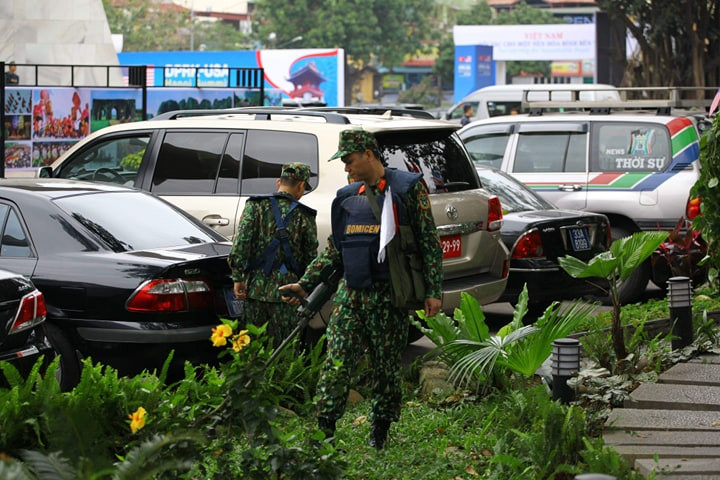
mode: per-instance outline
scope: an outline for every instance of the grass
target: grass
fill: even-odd
[[[624,305],[621,312],[621,319],[624,325],[636,325],[647,322],[669,318],[669,310],[667,298],[651,298],[643,302]],[[720,297],[712,293],[709,287],[705,286],[701,286],[693,291],[692,305],[693,317],[696,319],[701,317],[703,312],[713,312],[720,311]],[[598,312],[596,320],[608,326],[611,324],[611,312],[607,311]],[[597,322],[592,322],[595,327]]]

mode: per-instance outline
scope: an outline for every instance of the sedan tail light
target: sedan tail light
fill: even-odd
[[[144,283],[131,295],[126,304],[126,308],[131,311],[154,312],[172,312],[201,310],[212,308],[214,304],[212,288],[204,279],[155,279]]]
[[[16,333],[30,328],[44,321],[47,314],[47,310],[43,294],[36,290],[22,297],[22,299],[11,328],[10,333]]]
[[[689,199],[686,206],[686,217],[688,220],[692,220],[696,217],[701,214],[700,208],[701,202],[701,197],[695,197]]]
[[[497,196],[493,196],[489,198],[488,205],[488,231],[494,231],[499,230],[502,226],[503,220],[503,216],[501,202]]]
[[[537,258],[544,257],[544,251],[540,234],[538,230],[531,230],[520,237],[519,237],[514,246],[512,252],[512,259],[518,259]]]

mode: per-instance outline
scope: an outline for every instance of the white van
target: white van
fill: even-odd
[[[459,124],[463,114],[463,106],[468,103],[473,107],[474,115],[470,121],[517,113],[524,113],[522,107],[523,93],[528,90],[527,101],[568,101],[573,99],[573,93],[578,92],[576,100],[587,101],[620,100],[621,98],[615,86],[603,84],[569,84],[517,84],[488,86],[477,90],[464,97],[460,102],[451,107],[443,118]]]

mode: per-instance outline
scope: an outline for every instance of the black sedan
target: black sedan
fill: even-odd
[[[179,367],[186,359],[195,363],[215,360],[218,352],[210,342],[211,330],[221,316],[232,317],[239,313],[230,294],[232,285],[227,259],[231,246],[226,239],[167,202],[142,192],[122,187],[54,179],[10,179],[0,181],[0,213],[1,223],[0,268],[28,276],[45,297],[49,340],[61,356],[62,386],[67,389],[79,381],[80,360],[86,357],[114,367],[123,375],[160,367],[170,351],[175,350],[174,367]]]
[[[30,280],[20,275],[6,271],[0,269],[0,362],[7,362],[13,365],[23,377],[27,375],[40,356],[44,356],[46,363],[54,358],[55,354],[46,336],[43,323],[46,318],[46,307],[43,295],[35,287]],[[8,386],[7,380],[0,371],[0,386]]]
[[[503,209],[503,223],[501,234],[504,243],[511,253],[510,272],[506,289],[499,301],[515,303],[524,285],[527,284],[530,312],[539,313],[554,300],[570,300],[589,295],[599,297],[605,295],[601,290],[586,280],[571,278],[559,265],[557,259],[568,254],[587,262],[598,253],[608,250],[611,241],[609,221],[605,215],[590,212],[559,209],[530,190],[521,182],[499,170],[483,165],[475,164],[484,189],[498,196]]]

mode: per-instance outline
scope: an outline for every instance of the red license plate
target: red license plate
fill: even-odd
[[[440,236],[440,240],[443,253],[443,258],[451,258],[460,257],[462,252],[462,241],[460,235]]]

